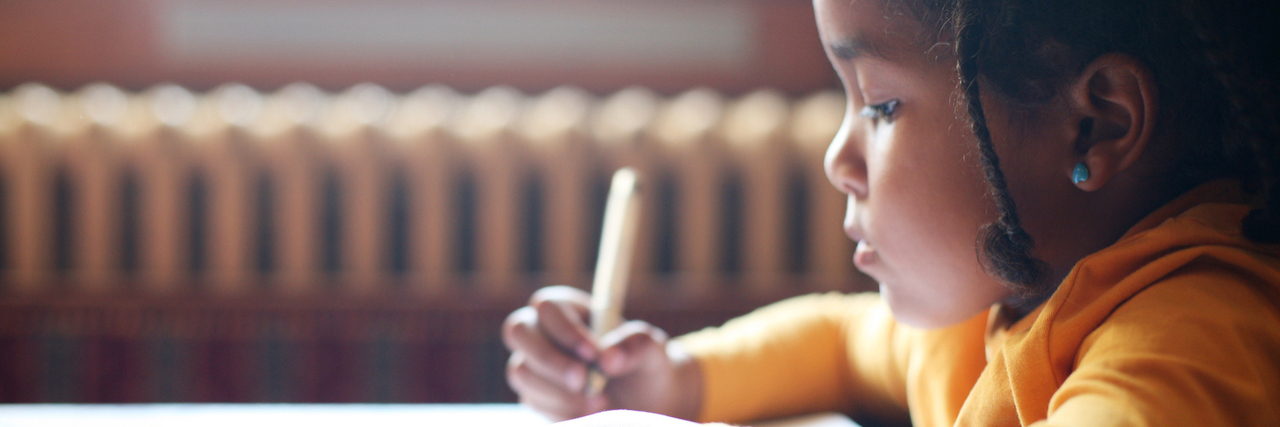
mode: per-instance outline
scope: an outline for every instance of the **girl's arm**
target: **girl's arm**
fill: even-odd
[[[677,339],[698,361],[703,380],[702,406],[698,420],[737,423],[816,412],[833,411],[866,415],[885,421],[906,421],[905,375],[908,347],[904,329],[897,326],[877,294],[848,295],[832,293],[797,297],[768,306],[716,328],[710,328]]]

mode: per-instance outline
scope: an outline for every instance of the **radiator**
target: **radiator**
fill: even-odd
[[[0,94],[0,402],[295,401],[510,401],[502,376],[504,353],[498,333],[500,321],[538,286],[563,283],[586,288],[594,265],[609,177],[617,167],[634,166],[642,177],[642,222],[628,313],[678,334],[709,325],[781,297],[816,291],[868,289],[869,281],[851,267],[852,245],[839,229],[846,199],[826,183],[821,158],[844,115],[844,98],[834,91],[793,98],[767,89],[733,97],[700,88],[667,97],[639,87],[599,96],[568,86],[530,95],[502,86],[466,95],[434,84],[403,94],[365,83],[334,94],[300,83],[266,94],[232,83],[201,94],[168,84],[133,93],[97,83],[66,94],[35,83]]]
[[[133,288],[146,293],[169,294],[196,283],[217,296],[266,290],[288,295],[335,287],[354,294],[375,294],[400,286],[428,295],[463,282],[495,294],[509,293],[516,282],[582,283],[592,270],[608,177],[616,167],[635,166],[644,177],[642,238],[634,276],[640,282],[676,277],[693,292],[729,279],[767,287],[786,277],[836,285],[850,277],[850,245],[839,231],[844,199],[827,184],[821,168],[821,155],[843,116],[843,99],[836,93],[821,93],[795,100],[765,89],[732,99],[702,88],[667,98],[637,87],[599,98],[568,86],[532,96],[498,86],[468,96],[437,85],[398,95],[368,83],[334,94],[299,83],[265,95],[243,85],[226,85],[204,94],[169,85],[131,94],[101,83],[67,94],[29,83],[0,98],[0,199],[3,221],[0,260],[8,292],[38,293],[55,284],[90,294]]]

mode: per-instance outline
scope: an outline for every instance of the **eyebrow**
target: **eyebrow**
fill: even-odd
[[[855,35],[830,43],[828,47],[836,58],[845,61],[863,57],[870,57],[882,59],[887,59],[887,49],[879,41],[871,39],[861,35]]]

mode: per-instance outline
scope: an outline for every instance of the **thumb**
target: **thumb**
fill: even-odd
[[[600,369],[608,376],[613,377],[627,375],[650,364],[664,362],[666,357],[666,345],[668,337],[664,331],[646,322],[633,320],[625,323],[601,337],[600,343],[601,347],[599,362]]]

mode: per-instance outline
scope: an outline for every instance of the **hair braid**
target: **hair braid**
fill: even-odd
[[[985,268],[1023,297],[1031,297],[1040,292],[1036,285],[1043,279],[1046,268],[1044,262],[1034,258],[1031,254],[1034,244],[1032,237],[1022,228],[1015,204],[1000,166],[1000,162],[994,146],[980,97],[981,93],[979,82],[979,52],[982,47],[984,27],[979,16],[973,12],[972,2],[966,1],[957,5],[955,22],[957,34],[955,47],[958,60],[958,70],[963,97],[966,103],[971,129],[977,140],[981,165],[987,181],[989,193],[997,206],[998,216],[995,222],[983,226],[979,234],[978,251]]]

